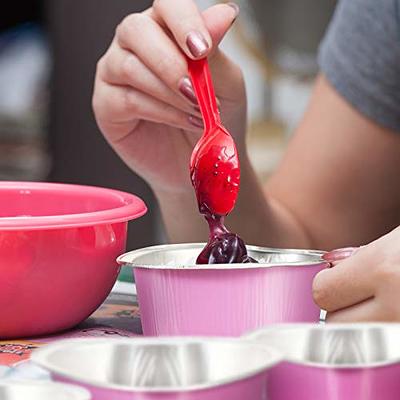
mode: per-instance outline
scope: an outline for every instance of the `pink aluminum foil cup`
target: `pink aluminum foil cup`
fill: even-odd
[[[398,400],[400,396],[400,324],[333,324],[321,325],[301,324],[272,327],[248,335],[247,339],[276,349],[282,353],[285,361],[270,371],[267,391],[269,400],[386,400]]]
[[[264,400],[268,370],[280,361],[280,356],[275,351],[257,344],[236,339],[198,338],[161,338],[143,339],[88,339],[61,341],[34,351],[32,358],[33,362],[49,371],[55,380],[77,384],[86,387],[91,393],[94,400],[245,400]]]
[[[133,195],[109,189],[72,185],[24,182],[0,182],[0,338],[9,338],[34,336],[58,332],[72,327],[88,317],[105,299],[116,281],[119,271],[115,258],[125,250],[128,220],[138,218],[146,212],[146,207],[140,199]]]
[[[329,265],[321,259],[322,253],[315,251],[272,249],[248,246],[250,256],[258,260],[260,264],[195,265],[195,260],[205,244],[176,244],[151,247],[130,252],[118,258],[120,264],[133,267],[137,289],[144,336],[183,336],[187,335],[214,336],[238,336],[269,324],[287,322],[319,322],[320,310],[314,302],[312,296],[312,283],[314,276]]]
[[[0,383],[0,399],[3,400],[91,400],[91,396],[89,392],[82,388],[74,386],[57,383],[47,382],[25,381],[5,381]]]

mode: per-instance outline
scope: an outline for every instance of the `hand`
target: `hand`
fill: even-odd
[[[177,193],[186,190],[192,191],[189,176],[189,162],[192,149],[202,133],[202,120],[188,73],[185,55],[194,59],[209,56],[212,73],[224,123],[236,138],[239,150],[244,147],[244,135],[246,123],[246,99],[243,79],[240,69],[229,60],[217,47],[238,14],[238,8],[233,4],[222,4],[211,7],[201,14],[193,0],[159,0],[154,2],[153,7],[140,14],[133,14],[125,18],[117,28],[112,44],[104,56],[98,62],[93,100],[93,107],[98,125],[108,141],[130,168],[147,180],[155,191],[169,191]]]
[[[353,251],[351,256],[339,262],[341,251],[337,250],[326,254],[324,258],[328,261],[332,261],[335,265],[331,268],[320,272],[316,277],[313,285],[314,299],[319,306],[328,312],[328,322],[364,322],[385,321],[389,322],[400,321],[400,226],[394,231],[367,245]],[[351,253],[348,248],[346,253]]]

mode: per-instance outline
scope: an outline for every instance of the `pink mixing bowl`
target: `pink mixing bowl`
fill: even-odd
[[[284,356],[284,362],[270,370],[269,377],[267,399],[273,400],[399,400],[400,393],[400,324],[333,324],[319,325],[303,324],[297,325],[293,324],[273,327],[258,331],[246,337],[250,340],[276,349]]]
[[[195,265],[196,258],[204,244],[180,244],[176,245],[155,246],[134,251],[119,257],[118,262],[133,268],[135,277],[144,335],[149,336],[193,335],[210,336],[238,336],[269,324],[287,322],[319,322],[320,310],[314,302],[312,295],[312,282],[315,275],[328,265],[321,258],[322,253],[317,251],[272,249],[248,246],[250,256],[257,259],[259,263],[243,264]]]
[[[44,183],[12,182],[0,182],[0,338],[22,337],[53,333],[72,327],[86,318],[104,301],[116,280],[119,270],[114,259],[125,250],[127,231],[127,222],[145,214],[146,207],[142,200],[133,195],[109,189],[82,186]]]
[[[253,343],[236,339],[198,338],[110,339],[84,339],[61,341],[34,351],[32,361],[50,372],[55,380],[83,386],[91,392],[94,400],[264,400],[266,382],[269,369],[280,361],[280,355],[273,350]]]

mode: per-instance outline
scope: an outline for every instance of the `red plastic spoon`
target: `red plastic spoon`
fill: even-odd
[[[204,132],[192,154],[190,168],[192,182],[195,189],[200,211],[205,216],[210,228],[210,237],[206,246],[197,258],[197,264],[234,263],[247,263],[256,261],[248,256],[245,244],[239,236],[228,231],[224,224],[224,216],[231,212],[234,207],[238,195],[240,180],[239,160],[235,144],[229,132],[222,126],[218,109],[207,60],[203,59],[198,61],[188,60],[189,71],[200,107],[205,126]]]
[[[195,147],[191,157],[190,168],[192,182],[195,189],[200,211],[202,214],[218,216],[224,216],[230,213],[234,207],[238,194],[240,182],[240,173],[239,160],[236,147],[233,139],[229,133],[222,125],[218,108],[207,59],[201,60],[188,60],[189,71],[205,125],[204,133]]]

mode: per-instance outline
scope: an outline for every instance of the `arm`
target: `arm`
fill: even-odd
[[[281,247],[312,247],[327,248],[365,243],[400,223],[397,209],[400,197],[397,181],[400,138],[363,116],[368,114],[381,123],[389,122],[397,129],[400,125],[399,110],[400,104],[397,100],[398,44],[397,32],[382,35],[379,25],[374,35],[380,40],[370,38],[367,47],[362,33],[370,27],[368,11],[379,12],[380,6],[370,0],[367,7],[362,0],[343,2],[329,35],[328,46],[323,47],[322,68],[334,82],[342,96],[322,77],[318,78],[309,108],[292,141],[283,162],[264,190],[257,181],[245,151],[246,101],[243,78],[239,68],[216,47],[237,16],[237,7],[225,4],[215,5],[201,14],[194,1],[184,0],[162,0],[141,14],[131,14],[119,25],[110,48],[98,63],[93,101],[97,122],[105,137],[128,166],[148,182],[159,199],[170,241],[204,241],[207,236],[205,223],[198,213],[193,189],[190,183],[188,167],[191,152],[202,131],[198,111],[195,107],[184,54],[195,58],[209,56],[212,71],[225,125],[235,138],[241,155],[242,185],[237,207],[226,222],[249,243]],[[360,37],[351,45],[345,29],[356,21],[360,26],[349,34],[358,33]],[[389,48],[390,58],[371,64],[377,51]],[[350,98],[351,103],[363,108],[363,114],[354,110],[344,98]],[[192,52],[194,44],[200,45],[196,57]],[[345,20],[351,10],[355,16],[352,21]],[[363,51],[354,56],[355,47]],[[385,13],[392,18],[392,9]],[[339,69],[338,62],[347,63]]]

